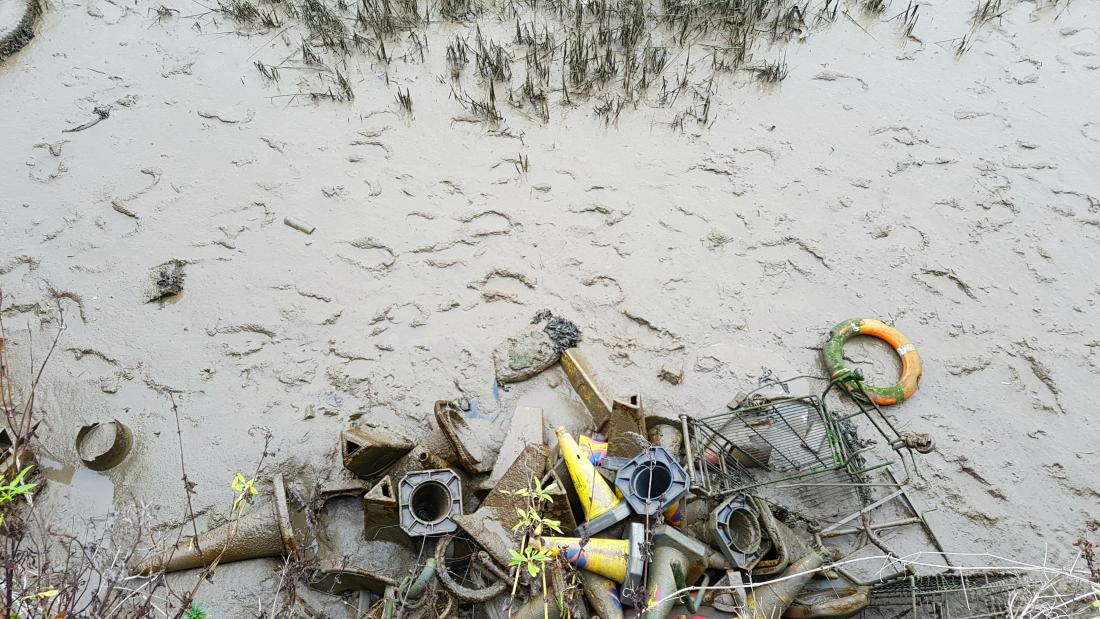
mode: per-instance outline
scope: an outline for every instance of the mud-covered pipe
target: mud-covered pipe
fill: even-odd
[[[623,619],[624,615],[617,585],[614,581],[607,578],[591,572],[581,570],[577,572],[581,578],[585,596],[597,616],[601,619]]]
[[[823,564],[824,557],[812,549],[808,554],[798,561],[792,562],[772,584],[767,584],[751,590],[746,597],[748,609],[753,619],[780,619],[786,610],[814,575],[817,569]]]
[[[543,619],[548,615],[552,619],[559,619],[564,616],[561,610],[553,599],[543,595],[539,595],[534,597],[525,605],[510,614],[510,619]]]
[[[435,558],[430,558],[425,561],[425,564],[415,580],[411,583],[406,593],[406,599],[415,601],[419,599],[427,589],[432,580],[436,577],[438,563]]]

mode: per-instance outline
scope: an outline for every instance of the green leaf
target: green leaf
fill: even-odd
[[[533,577],[537,576],[540,570],[538,566],[532,563],[527,565],[527,569],[530,575]]]

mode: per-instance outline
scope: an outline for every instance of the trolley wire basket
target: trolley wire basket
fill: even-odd
[[[902,618],[953,619],[968,619],[1009,617],[1013,601],[1026,590],[1039,585],[1037,581],[1020,574],[1008,572],[982,572],[967,574],[956,572],[946,572],[940,574],[908,577],[875,586],[872,591],[872,604],[859,615],[861,619],[898,619]],[[1050,615],[1061,617],[1070,615]]]
[[[736,408],[726,412],[699,418],[681,417],[686,441],[689,470],[693,484],[712,496],[751,491],[763,486],[780,485],[787,487],[813,485],[816,477],[833,472],[831,477],[853,483],[861,483],[867,473],[886,464],[882,462],[868,463],[869,445],[858,438],[854,424],[846,420],[839,420],[828,411],[820,397],[807,396],[772,400]]]

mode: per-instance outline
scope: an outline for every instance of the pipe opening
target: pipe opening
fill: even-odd
[[[631,483],[631,487],[634,494],[647,500],[658,498],[670,489],[672,482],[672,474],[668,466],[661,462],[653,462],[651,466],[640,467],[633,477]]]
[[[756,516],[749,509],[733,509],[726,520],[725,525],[730,537],[730,546],[739,552],[751,554],[758,550],[761,542],[761,530]]]
[[[433,481],[428,481],[414,488],[410,496],[409,503],[413,515],[422,522],[429,524],[436,524],[448,517],[452,500],[451,493],[443,484]]]

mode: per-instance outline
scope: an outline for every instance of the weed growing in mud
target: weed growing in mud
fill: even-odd
[[[278,67],[271,65],[265,65],[260,61],[256,61],[254,65],[266,81],[275,82],[279,80],[279,74]]]
[[[396,99],[399,106],[406,115],[411,115],[413,110],[413,105],[410,91],[407,87],[403,94],[398,87],[396,95]]]
[[[184,615],[185,619],[205,619],[209,616],[206,610],[202,606],[202,605],[196,602],[192,602],[190,606],[187,609]]]
[[[545,565],[553,559],[551,551],[541,545],[541,538],[548,532],[561,533],[560,522],[543,516],[543,510],[554,501],[551,494],[557,487],[552,483],[544,487],[539,479],[533,479],[530,488],[517,490],[514,494],[526,499],[526,509],[517,509],[519,519],[513,528],[513,533],[520,535],[519,549],[510,549],[510,567],[515,569],[511,594],[516,597],[521,575],[526,572],[532,578],[541,577],[543,591],[548,593]],[[544,596],[544,610],[548,610],[549,596]]]
[[[901,33],[907,38],[913,38],[913,31],[918,21],[920,4],[910,1],[906,9],[901,16]]]
[[[238,23],[246,25],[253,25],[259,20],[261,16],[259,11],[256,6],[246,0],[232,0],[228,2],[219,2],[219,8],[220,12]]]
[[[709,119],[714,96],[749,79],[775,85],[787,76],[786,60],[760,62],[755,55],[807,37],[834,22],[847,5],[876,20],[891,6],[891,0],[718,0],[445,0],[423,3],[416,0],[223,0],[219,12],[248,29],[297,27],[304,34],[300,55],[305,67],[291,66],[281,60],[263,67],[302,71],[302,93],[314,100],[352,101],[355,93],[346,76],[352,66],[348,56],[356,51],[376,60],[388,79],[390,63],[425,63],[429,57],[428,39],[438,21],[449,22],[443,83],[451,86],[457,100],[480,121],[494,123],[502,119],[501,101],[526,115],[548,123],[553,106],[583,107],[610,125],[623,110],[643,104],[660,107],[677,106],[690,117]],[[966,53],[977,28],[1004,13],[1015,0],[975,0],[971,32],[957,43],[956,53]],[[898,36],[912,38],[918,22],[919,1],[910,0],[899,18]],[[1054,6],[1067,0],[1039,0],[1043,6]],[[477,71],[464,71],[472,61]],[[466,95],[484,91],[485,97]]]
[[[770,62],[766,61],[754,69],[757,80],[764,83],[777,84],[786,78],[788,74],[788,68],[785,59],[780,59]]]
[[[456,35],[453,41],[447,46],[446,53],[446,57],[450,75],[452,80],[458,80],[461,76],[462,72],[469,61],[466,42],[460,36]]]
[[[38,485],[35,483],[27,483],[25,480],[32,467],[28,466],[21,470],[9,481],[5,481],[3,472],[0,470],[0,527],[3,526],[5,519],[5,512],[11,508],[10,504],[20,497],[26,495]]]
[[[467,34],[455,34],[445,48],[447,73],[457,100],[483,122],[501,121],[500,100],[546,123],[554,103],[569,106],[590,100],[592,113],[606,123],[614,122],[622,111],[645,100],[664,106],[675,105],[681,92],[691,87],[705,91],[705,101],[735,80],[753,78],[779,82],[785,74],[785,64],[753,64],[753,52],[760,47],[806,37],[815,24],[834,19],[840,7],[839,0],[591,0],[451,0],[422,4],[414,0],[302,0],[300,5],[282,0],[264,0],[255,6],[247,0],[223,0],[223,13],[248,27],[298,23],[308,35],[301,44],[302,63],[328,71],[304,73],[305,80],[325,81],[327,75],[348,70],[348,55],[357,49],[382,63],[427,61],[427,30],[435,20],[469,23]],[[337,76],[337,88],[305,88],[311,98],[350,101],[354,93]],[[268,81],[274,81],[270,62],[256,65]],[[279,62],[279,70],[303,70]],[[464,72],[471,61],[477,72]],[[861,0],[884,5],[888,0]],[[486,97],[466,95],[480,90]]]

